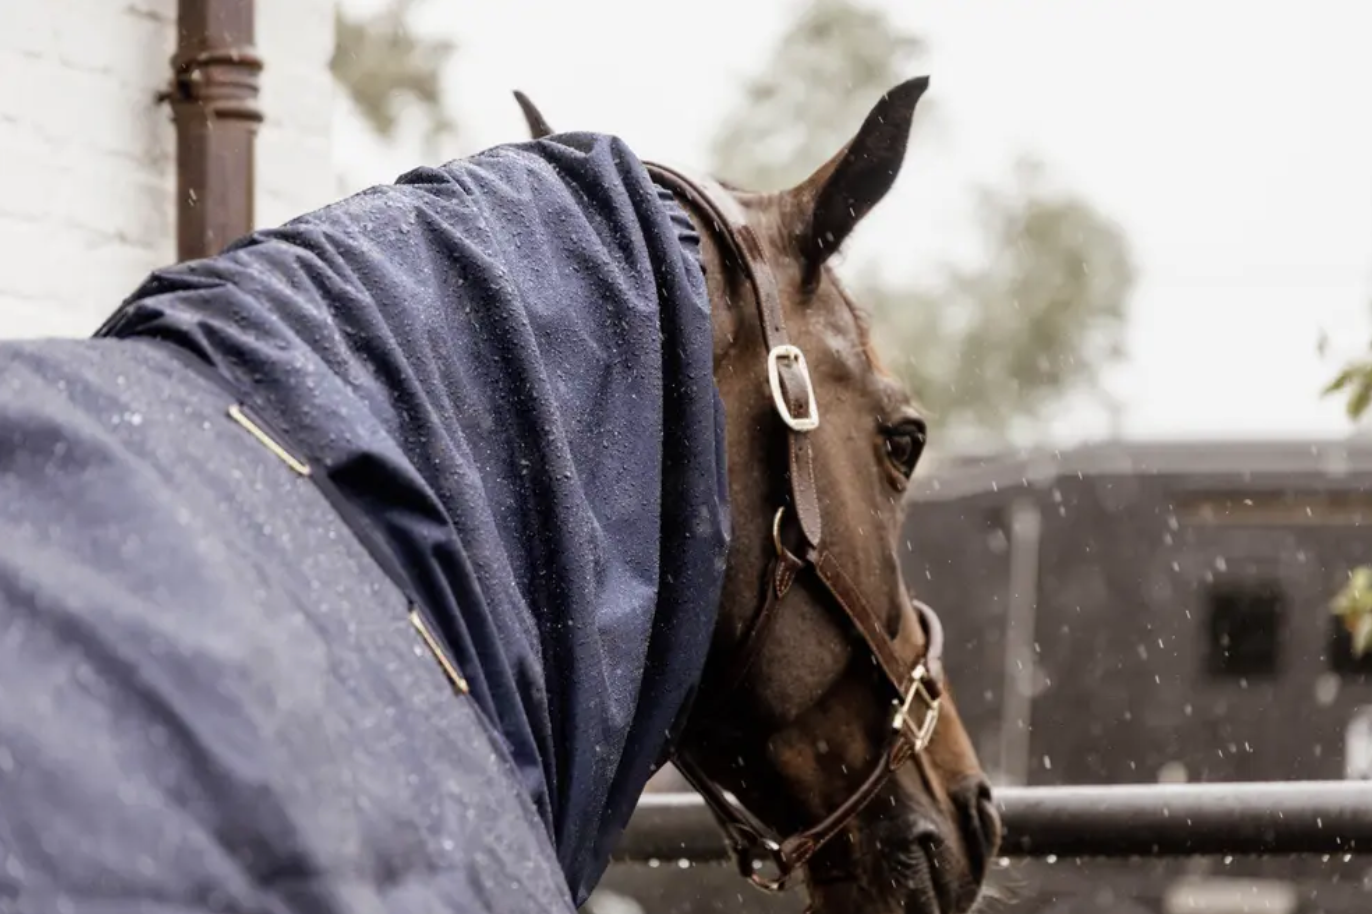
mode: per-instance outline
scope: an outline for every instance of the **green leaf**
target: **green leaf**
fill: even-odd
[[[1372,371],[1368,371],[1358,376],[1346,406],[1346,411],[1349,418],[1355,420],[1361,417],[1372,401]]]
[[[1331,611],[1342,619],[1352,638],[1352,652],[1358,658],[1372,649],[1372,566],[1359,566],[1350,572],[1348,581],[1331,602]]]
[[[1350,365],[1342,370],[1322,391],[1322,396],[1327,396],[1344,388],[1361,373],[1367,371],[1366,366]]]
[[[1349,580],[1334,598],[1331,604],[1331,610],[1337,615],[1347,617],[1372,612],[1372,567],[1364,565],[1355,568],[1349,572]]]

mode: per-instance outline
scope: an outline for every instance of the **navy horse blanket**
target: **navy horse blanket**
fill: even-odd
[[[729,537],[722,406],[713,380],[711,316],[692,223],[620,140],[596,134],[563,134],[424,169],[236,243],[222,255],[154,272],[92,339],[0,343],[0,912],[365,912],[568,911],[590,895],[649,775],[660,765],[698,683],[713,628]]]

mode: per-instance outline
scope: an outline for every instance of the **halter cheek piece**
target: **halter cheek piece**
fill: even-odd
[[[672,761],[708,804],[724,830],[739,872],[760,888],[776,892],[871,801],[894,772],[928,746],[937,725],[942,695],[942,628],[936,614],[925,604],[912,600],[927,636],[927,649],[923,657],[907,657],[824,543],[810,436],[820,423],[814,390],[803,352],[789,342],[776,283],[760,242],[730,193],[711,179],[691,178],[675,169],[649,163],[651,177],[712,219],[717,234],[753,289],[766,348],[768,382],[777,413],[786,427],[788,440],[790,504],[805,542],[798,556],[784,545],[780,530],[787,506],[780,507],[774,516],[772,534],[776,554],[769,570],[766,599],[747,627],[720,680],[700,704],[716,706],[738,686],[749,671],[780,604],[799,574],[809,570],[856,628],[893,691],[893,714],[887,740],[870,773],[856,791],[818,824],[781,839],[744,808],[730,801],[723,790],[683,749],[676,749]],[[762,866],[770,860],[776,875],[763,875]]]

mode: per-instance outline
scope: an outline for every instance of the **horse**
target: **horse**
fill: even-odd
[[[864,316],[835,279],[827,260],[890,188],[902,165],[923,77],[888,91],[844,149],[793,190],[759,195],[638,159],[621,141],[595,133],[555,133],[521,94],[535,138],[402,178],[236,242],[218,256],[154,272],[90,339],[0,343],[0,911],[570,911],[589,896],[647,778],[671,760],[717,814],[743,876],[768,891],[804,881],[814,910],[961,914],[974,904],[999,840],[1000,820],[942,672],[939,617],[905,592],[895,552],[904,492],[928,429],[903,387],[877,363]]]
[[[762,889],[779,890],[802,868],[815,910],[946,912],[967,910],[974,904],[1000,840],[1000,822],[978,760],[942,681],[940,623],[930,607],[907,596],[895,549],[904,514],[900,500],[926,443],[927,426],[906,389],[880,365],[865,314],[840,283],[828,263],[857,225],[890,190],[903,165],[915,108],[930,83],[925,76],[898,85],[877,102],[852,140],[798,186],[780,193],[755,193],[677,168],[647,166],[684,202],[706,243],[702,259],[711,284],[717,377],[727,405],[731,504],[753,519],[773,514],[771,527],[755,522],[739,530],[732,548],[714,641],[705,672],[706,694],[674,751],[676,765],[721,823],[740,873]],[[533,139],[554,135],[549,121],[524,92],[514,93]],[[879,705],[862,699],[874,692],[893,695],[897,711],[885,728]],[[832,391],[825,435],[815,435],[823,390]],[[786,546],[780,531],[790,508],[800,548]],[[767,365],[766,386],[737,364]],[[926,713],[912,728],[911,704],[919,700]],[[785,449],[776,441],[777,419],[787,428]],[[789,385],[777,361],[798,368]],[[794,588],[808,570],[812,587]],[[789,593],[794,609],[777,611]]]

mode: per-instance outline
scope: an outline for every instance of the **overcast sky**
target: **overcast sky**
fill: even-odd
[[[1141,276],[1130,307],[1128,364],[1108,381],[1124,404],[1123,432],[1130,437],[1341,435],[1349,429],[1337,402],[1317,396],[1336,361],[1315,351],[1322,330],[1338,355],[1365,347],[1372,304],[1372,64],[1372,4],[1350,0],[956,0],[871,0],[926,36],[933,46],[927,65],[939,114],[917,138],[897,189],[863,230],[861,249],[892,271],[927,275],[943,259],[969,249],[971,190],[980,182],[1006,181],[1014,157],[1029,151],[1044,158],[1059,182],[1085,195],[1123,226],[1135,250]],[[424,22],[462,43],[451,80],[466,151],[523,137],[524,126],[509,93],[516,86],[529,92],[557,128],[618,132],[642,155],[703,165],[709,136],[746,75],[763,57],[797,0],[697,0],[660,4],[629,0],[580,0],[576,4],[519,0],[465,5],[432,0]],[[344,113],[339,120],[340,162],[354,183],[389,180],[415,160],[413,150],[383,148]],[[1106,433],[1101,415],[1068,408],[1054,431],[1063,442]]]

